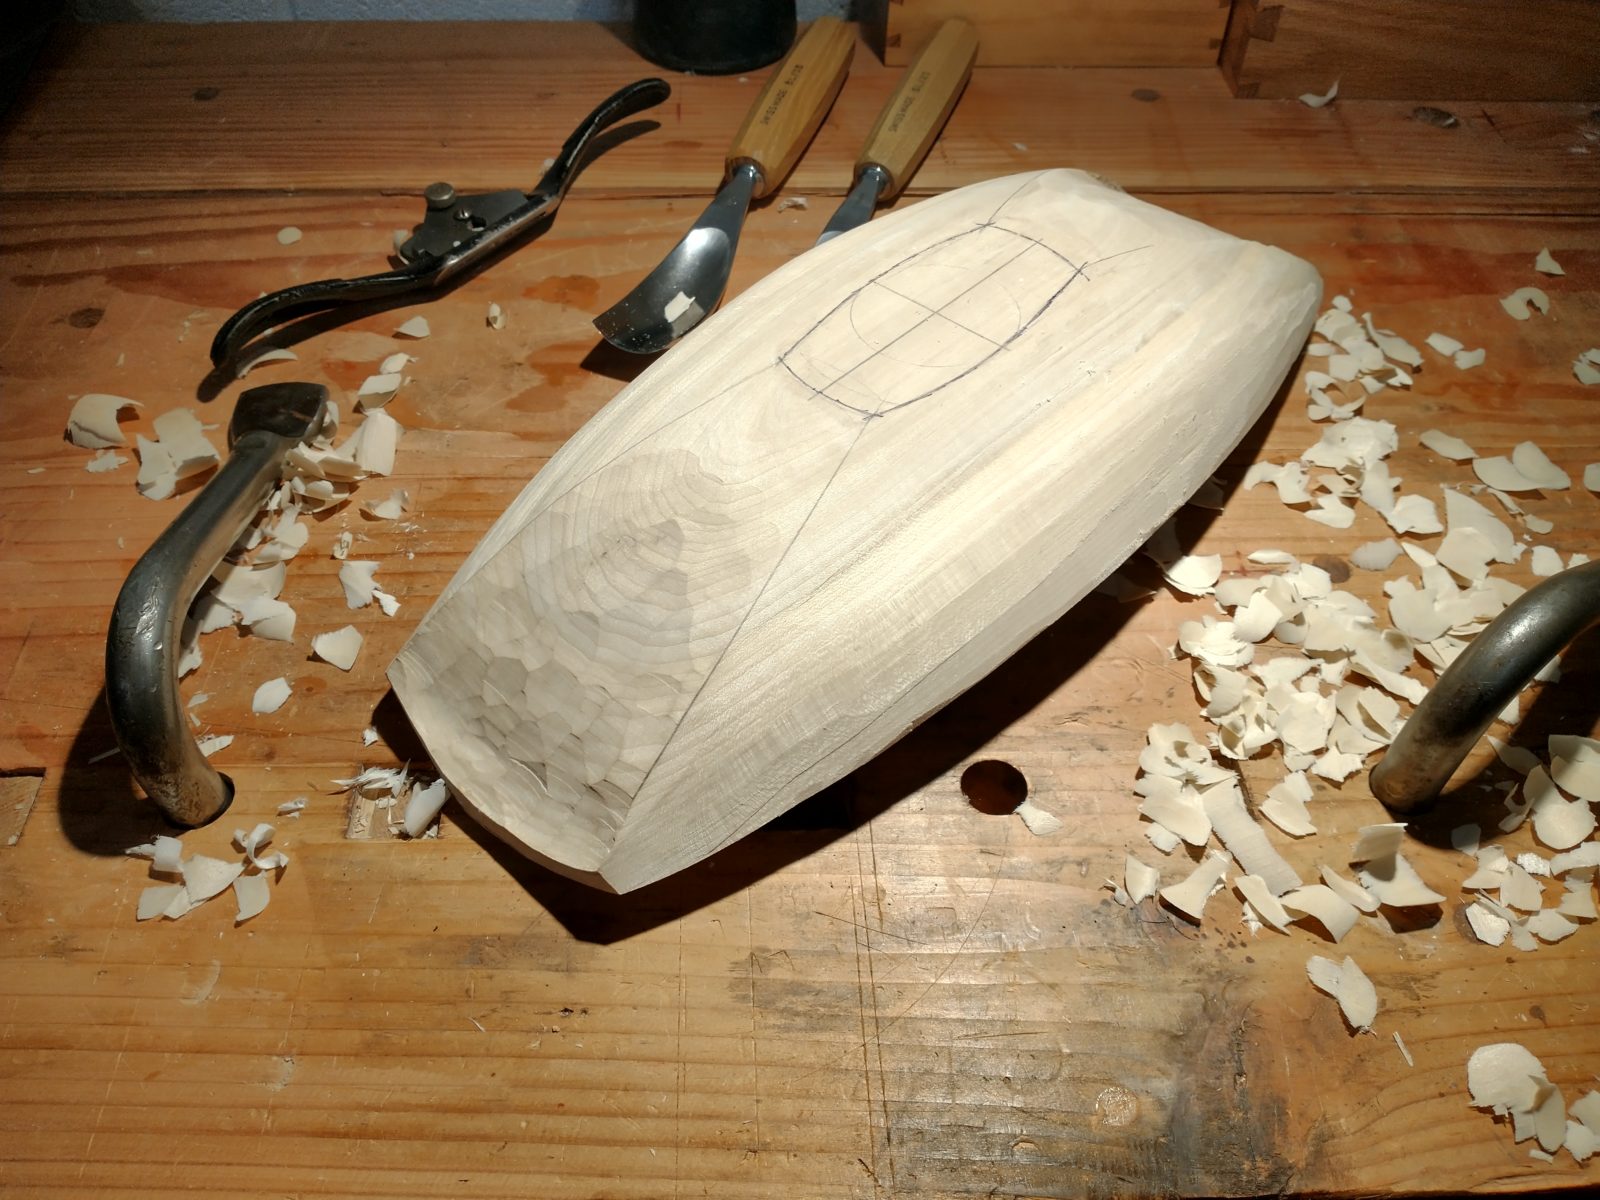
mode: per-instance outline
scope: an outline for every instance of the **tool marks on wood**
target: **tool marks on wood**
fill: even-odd
[[[395,667],[404,676],[419,669],[428,682],[410,702],[418,721],[448,720],[464,734],[436,752],[447,773],[494,780],[488,815],[519,838],[555,847],[555,857],[580,870],[595,870],[603,862],[644,780],[800,529],[860,427],[796,409],[752,403],[748,390],[731,387],[707,404],[692,428],[669,422],[552,500],[476,572],[474,586],[494,603],[442,608],[428,619],[436,640],[412,643]],[[544,802],[532,815],[524,812],[529,794]]]
[[[707,324],[707,332],[653,366],[564,447],[489,534],[390,669],[396,689],[442,770],[480,815],[535,857],[605,887],[626,892],[716,852],[865,760],[1010,653],[1143,541],[1245,430],[1273,391],[1311,313],[1317,281],[1307,266],[1143,204],[1076,172],[1047,172],[984,184],[916,206],[831,243],[759,284]],[[1174,396],[1206,400],[1169,413]]]

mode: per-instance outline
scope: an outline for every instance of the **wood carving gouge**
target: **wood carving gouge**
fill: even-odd
[[[978,47],[976,33],[968,22],[953,18],[944,22],[929,43],[919,52],[881,112],[858,159],[853,186],[817,240],[817,246],[869,220],[878,204],[897,198],[927,154],[953,110],[971,74]]]
[[[769,195],[782,183],[822,123],[845,80],[856,41],[852,27],[828,17],[816,19],[783,60],[772,70],[726,155],[724,181],[710,205],[667,257],[621,300],[594,319],[594,325],[608,341],[622,350],[643,354],[659,352],[693,328],[719,304],[726,286],[749,202]]]

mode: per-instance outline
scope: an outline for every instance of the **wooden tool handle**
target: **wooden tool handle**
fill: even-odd
[[[902,80],[881,113],[856,164],[857,176],[866,166],[879,166],[889,175],[889,183],[879,197],[880,203],[898,196],[926,155],[949,117],[970,76],[978,48],[976,32],[964,19],[947,19],[907,69]]]
[[[773,192],[788,174],[819,127],[845,81],[856,40],[853,28],[834,18],[818,18],[772,72],[734,140],[728,154],[727,166],[730,173],[743,162],[754,162],[762,177],[754,194],[758,199]]]

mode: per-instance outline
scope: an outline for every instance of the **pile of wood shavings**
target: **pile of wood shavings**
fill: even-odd
[[[179,675],[187,675],[202,664],[201,634],[240,627],[252,636],[293,643],[297,614],[280,596],[287,577],[287,564],[310,544],[312,529],[305,517],[333,512],[348,504],[361,481],[392,473],[403,427],[382,409],[406,381],[402,372],[416,357],[399,351],[386,357],[353,396],[362,422],[340,443],[338,406],[330,403],[320,432],[290,453],[281,481],[195,603],[184,626]],[[235,833],[245,859],[236,865],[198,854],[184,860],[178,839],[163,836],[127,854],[151,859],[151,875],[160,882],[141,896],[137,919],[176,918],[232,886],[239,901],[239,923],[261,913],[268,901],[267,875],[287,866],[286,856],[257,853],[272,837],[271,825]],[[151,500],[171,497],[182,480],[215,470],[221,458],[193,412],[178,408],[153,420],[154,438],[138,437],[139,491]],[[114,470],[128,461],[113,449],[129,445],[118,419],[137,413],[141,406],[130,398],[92,393],[79,398],[68,420],[67,437],[73,444],[97,452],[87,468],[95,472]],[[374,604],[390,617],[401,603],[376,583],[377,561],[348,559],[356,535],[346,529],[336,535],[330,555],[341,562],[340,587],[350,609]],[[406,781],[398,793],[407,800],[401,824],[414,837],[437,832],[436,818],[448,794],[443,783],[421,785]],[[341,670],[351,671],[364,640],[354,625],[312,636],[312,653]],[[295,690],[285,676],[261,682],[252,695],[251,708],[256,715],[273,714],[291,700]],[[410,492],[397,488],[386,498],[365,502],[360,510],[372,520],[397,521],[412,508]],[[239,375],[268,362],[295,360],[293,352],[269,349],[242,366]],[[210,733],[199,739],[202,752],[209,756],[231,745],[235,735]],[[396,337],[428,337],[427,320],[418,317],[396,330]],[[203,727],[195,710],[209,698],[203,692],[189,700],[190,723]],[[303,798],[279,807],[279,814],[296,818],[307,804]],[[378,735],[369,727],[360,734],[363,745],[374,745]]]
[[[1338,297],[1318,321],[1309,356],[1326,360],[1328,369],[1307,371],[1308,415],[1331,425],[1296,462],[1254,464],[1244,486],[1273,485],[1282,502],[1335,529],[1350,527],[1361,503],[1377,511],[1397,536],[1357,548],[1350,561],[1361,570],[1387,571],[1397,560],[1411,571],[1385,583],[1385,612],[1334,586],[1327,572],[1274,549],[1249,554],[1249,563],[1271,570],[1231,578],[1211,569],[1216,556],[1182,556],[1170,524],[1145,547],[1176,591],[1215,597],[1218,613],[1179,626],[1177,652],[1191,660],[1196,693],[1213,728],[1202,740],[1181,722],[1152,726],[1135,786],[1150,843],[1165,855],[1185,843],[1204,854],[1186,875],[1162,886],[1160,870],[1128,854],[1121,882],[1106,881],[1118,902],[1133,906],[1151,897],[1193,922],[1201,922],[1207,901],[1231,880],[1247,928],[1310,931],[1338,943],[1362,918],[1390,908],[1448,904],[1404,858],[1402,824],[1369,825],[1346,858],[1357,867],[1352,881],[1325,860],[1317,866],[1320,881],[1304,885],[1243,801],[1237,764],[1277,749],[1286,773],[1255,811],[1292,839],[1317,836],[1312,776],[1341,783],[1392,741],[1403,721],[1400,702],[1418,703],[1427,689],[1411,672],[1420,663],[1441,672],[1485,625],[1525,590],[1492,570],[1524,559],[1539,577],[1588,560],[1530,540],[1554,531],[1553,523],[1524,510],[1512,493],[1571,489],[1572,477],[1530,440],[1505,457],[1484,458],[1462,439],[1431,429],[1418,440],[1446,460],[1470,464],[1477,481],[1442,487],[1443,521],[1432,496],[1404,492],[1385,462],[1401,441],[1393,424],[1356,415],[1369,399],[1392,387],[1411,387],[1424,359],[1416,347]],[[1460,881],[1465,921],[1478,941],[1528,952],[1573,935],[1597,919],[1593,886],[1600,859],[1594,804],[1600,801],[1600,740],[1558,734],[1549,739],[1548,757],[1489,738],[1499,756],[1521,779],[1495,785],[1504,795],[1503,833],[1525,824],[1552,855],[1482,846],[1476,824],[1456,828],[1452,844],[1475,867]],[[1533,1059],[1536,1097],[1524,1108],[1480,1102],[1513,1120],[1517,1141],[1541,1131],[1539,1157],[1565,1146],[1582,1162],[1595,1151],[1600,1123],[1551,1117],[1552,1089]],[[1306,968],[1312,985],[1334,997],[1352,1034],[1371,1030],[1381,1005],[1377,991],[1356,962],[1311,955]],[[1424,343],[1461,371],[1481,365],[1485,355],[1437,332]],[[1524,530],[1520,536],[1469,492],[1492,496]],[[1584,486],[1600,492],[1600,463],[1584,469]],[[1101,587],[1124,600],[1142,594],[1129,585]],[[1432,550],[1407,538],[1444,534]],[[1500,718],[1516,722],[1520,706],[1513,700]],[[1559,680],[1558,660],[1537,678]],[[1600,1093],[1583,1102],[1600,1118]],[[1409,1064],[1411,1056],[1395,1030],[1396,1044]],[[1556,266],[1545,251],[1538,269]]]
[[[333,780],[334,784],[350,794],[371,800],[373,808],[386,814],[387,823],[410,839],[436,838],[439,832],[438,817],[452,793],[443,778],[423,779],[413,774],[407,766],[393,768],[368,767],[353,777]],[[399,820],[394,819],[397,809],[400,814]]]
[[[135,919],[143,921],[159,917],[177,920],[231,887],[237,903],[236,926],[264,911],[270,900],[269,880],[279,879],[290,861],[282,851],[264,852],[276,833],[272,825],[261,823],[249,830],[235,829],[232,844],[243,853],[240,862],[231,862],[199,854],[182,857],[182,843],[175,837],[159,836],[149,843],[128,848],[126,855],[150,860],[149,876],[161,882],[141,892]]]

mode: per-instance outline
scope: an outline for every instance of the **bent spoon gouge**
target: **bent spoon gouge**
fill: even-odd
[[[106,699],[116,740],[137,782],[175,824],[194,828],[215,819],[232,803],[233,783],[210,766],[193,738],[179,698],[178,672],[184,620],[196,594],[272,492],[289,451],[321,430],[327,409],[327,389],[314,383],[283,382],[250,389],[240,395],[228,429],[230,458],[132,568],[116,601],[107,638]]]
[[[852,28],[833,18],[818,18],[769,76],[726,155],[726,181],[700,218],[660,265],[620,301],[593,321],[604,338],[622,350],[644,354],[659,352],[693,328],[718,305],[726,286],[741,229],[750,201],[767,196],[781,184],[821,124],[845,80],[856,40]]]
[[[893,200],[903,191],[948,120],[969,79],[979,44],[973,27],[964,20],[952,19],[945,21],[907,69],[876,122],[857,161],[852,188],[817,239],[817,246],[869,220],[878,204]]]

